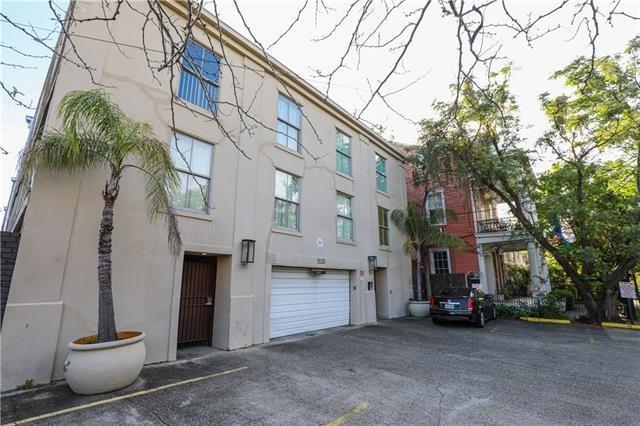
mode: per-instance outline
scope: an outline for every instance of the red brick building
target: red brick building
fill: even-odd
[[[429,279],[431,289],[436,291],[447,286],[465,283],[470,286],[477,285],[489,294],[499,294],[508,278],[505,267],[505,257],[512,263],[528,265],[531,279],[528,293],[534,294],[548,292],[550,288],[546,263],[541,249],[533,239],[525,235],[513,234],[515,219],[500,212],[498,201],[487,194],[473,189],[468,183],[453,183],[431,189],[425,201],[425,185],[414,185],[413,168],[409,165],[406,171],[407,201],[425,209],[429,215],[441,218],[439,224],[444,232],[454,235],[466,241],[468,246],[465,250],[442,247],[425,247],[423,254],[423,277]],[[415,283],[415,265],[414,261],[413,278]],[[411,147],[404,147],[409,151]]]
[[[416,204],[433,212],[440,209],[442,213],[438,216],[443,217],[441,222],[443,231],[456,236],[466,241],[469,249],[453,249],[441,247],[428,247],[423,254],[424,262],[424,272],[432,274],[464,274],[465,278],[471,273],[479,274],[479,267],[476,240],[474,232],[474,222],[473,207],[471,199],[471,191],[467,185],[451,185],[444,187],[437,187],[431,191],[425,203],[424,185],[416,186],[413,181],[413,169],[409,166],[406,173],[407,189],[407,202]],[[451,216],[443,212],[452,212]]]

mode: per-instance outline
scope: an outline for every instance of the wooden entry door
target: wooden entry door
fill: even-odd
[[[216,261],[215,257],[185,255],[184,261],[180,302],[178,332],[178,345],[195,344],[204,344],[211,345],[212,340],[216,274]]]

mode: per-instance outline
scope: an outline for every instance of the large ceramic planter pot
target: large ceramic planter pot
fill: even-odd
[[[145,333],[140,332],[119,332],[117,341],[102,343],[90,343],[95,340],[95,336],[83,337],[68,344],[70,351],[64,366],[64,374],[68,384],[73,391],[79,394],[95,394],[113,391],[130,385],[138,376],[143,366],[146,354],[144,342]]]
[[[410,314],[412,317],[423,318],[429,316],[430,310],[430,303],[427,301],[415,301],[411,300],[413,301],[409,301],[408,309]]]

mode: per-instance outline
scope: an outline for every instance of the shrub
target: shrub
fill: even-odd
[[[501,304],[496,304],[496,310],[499,318],[512,318],[516,319],[522,317],[529,317],[553,319],[567,319],[567,317],[561,310],[562,305],[559,301],[560,297],[550,294],[536,299],[536,305],[532,306],[521,302],[518,306]]]
[[[516,297],[524,297],[529,295],[530,277],[529,268],[521,265],[505,264],[508,280],[500,287],[500,293],[507,298]]]
[[[496,310],[498,318],[518,318],[519,316],[519,308],[515,306],[512,306],[500,304],[496,304]]]
[[[567,319],[567,316],[562,311],[560,300],[561,299],[554,294],[550,293],[537,299],[535,306],[525,306],[523,305],[520,311],[520,316],[525,316],[538,318],[557,319]]]

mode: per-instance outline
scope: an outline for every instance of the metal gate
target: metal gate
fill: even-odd
[[[178,345],[195,344],[203,344],[212,345],[213,320],[216,276],[216,257],[196,256],[185,255],[184,261],[180,301],[178,332]]]
[[[450,287],[461,288],[467,287],[467,285],[464,273],[446,273],[442,274],[430,274],[429,279],[431,287],[432,295],[438,295],[442,289]]]

